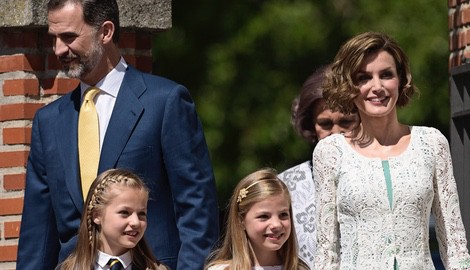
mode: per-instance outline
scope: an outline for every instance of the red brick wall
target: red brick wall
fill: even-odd
[[[448,0],[449,13],[448,14],[449,40],[449,48],[450,52],[449,63],[449,68],[461,65],[465,58],[469,58],[466,61],[470,62],[470,30],[468,27],[470,23],[470,0]]]
[[[0,269],[15,269],[15,264],[25,184],[25,167],[29,151],[32,119],[37,109],[75,88],[80,81],[74,79],[66,78],[58,73],[60,69],[60,65],[52,51],[52,42],[45,28],[0,29],[0,191]],[[152,68],[151,40],[153,36],[147,32],[124,31],[121,35],[120,47],[123,55],[127,62],[143,71],[151,72]]]

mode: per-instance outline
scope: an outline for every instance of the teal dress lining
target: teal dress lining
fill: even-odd
[[[390,172],[390,168],[388,160],[382,160],[382,165],[385,179],[389,204],[390,209],[392,209],[393,205],[393,194],[392,181]],[[398,267],[397,261],[395,256],[394,261],[394,269],[396,270],[400,269]]]
[[[393,199],[393,193],[392,182],[390,173],[390,169],[388,160],[382,160],[382,165],[386,183],[388,197],[390,209],[392,209]]]

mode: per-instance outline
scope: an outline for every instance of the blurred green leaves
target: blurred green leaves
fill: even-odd
[[[364,31],[382,31],[395,38],[408,54],[415,82],[422,92],[410,105],[398,112],[403,123],[433,126],[448,134],[449,105],[448,90],[448,55],[447,2],[437,0],[387,0],[283,1],[279,0],[225,1],[202,0],[198,1],[173,1],[173,29],[157,34],[154,40],[154,72],[186,85],[192,94],[203,124],[213,163],[221,202],[224,204],[235,184],[247,174],[258,168],[269,166],[281,171],[295,164],[310,158],[312,147],[295,135],[290,125],[290,105],[306,78],[317,68],[330,62],[341,44],[351,36]]]

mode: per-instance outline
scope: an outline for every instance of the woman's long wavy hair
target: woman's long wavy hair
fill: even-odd
[[[255,261],[254,254],[251,247],[251,244],[244,229],[243,222],[246,214],[255,203],[262,201],[272,196],[279,195],[285,196],[291,206],[291,198],[288,190],[286,186],[282,181],[278,179],[276,171],[270,168],[266,168],[254,172],[247,176],[238,183],[229,202],[228,217],[224,239],[221,247],[209,256],[209,261],[205,268],[206,269],[213,265],[228,264],[226,269],[235,270],[243,270],[252,269]],[[289,209],[292,227],[290,235],[284,244],[278,252],[283,261],[283,270],[291,270],[306,269],[304,263],[298,259],[296,235],[292,220],[292,206]],[[245,196],[240,195],[245,194]]]
[[[93,269],[100,246],[100,226],[92,221],[94,215],[103,211],[114,197],[111,190],[116,187],[127,187],[144,192],[148,199],[149,190],[143,181],[136,175],[126,170],[120,169],[111,169],[104,172],[97,177],[92,184],[88,193],[83,212],[78,234],[78,239],[76,248],[66,260],[62,263],[58,269],[63,270],[76,270]],[[140,269],[149,269],[154,270],[159,269],[159,263],[155,258],[143,237],[135,247],[131,249],[131,253],[133,262],[133,268]]]
[[[413,85],[408,59],[406,55],[402,49],[395,41],[385,34],[377,32],[365,32],[353,37],[343,44],[335,57],[331,67],[331,72],[327,73],[323,85],[323,96],[329,108],[334,111],[338,111],[345,114],[358,112],[353,100],[359,95],[359,90],[355,78],[365,58],[382,50],[387,52],[394,58],[399,79],[399,95],[396,106],[401,107],[407,105],[414,93],[419,90]]]

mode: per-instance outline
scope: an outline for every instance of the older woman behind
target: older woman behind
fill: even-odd
[[[291,123],[298,134],[310,144],[314,146],[316,142],[332,134],[341,133],[348,135],[353,128],[357,126],[359,120],[357,114],[352,114],[346,115],[339,112],[333,112],[327,108],[325,102],[322,97],[322,91],[321,86],[329,67],[323,67],[316,70],[306,81],[302,87],[299,95],[293,102]],[[285,182],[292,196],[293,218],[296,229],[299,248],[299,256],[303,260],[313,269],[313,265],[315,249],[315,196],[314,194],[315,190],[312,173],[312,161],[308,160],[284,171],[278,177]]]

